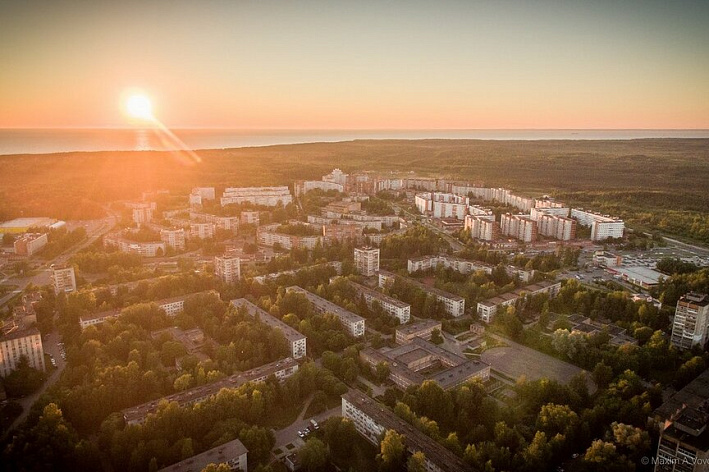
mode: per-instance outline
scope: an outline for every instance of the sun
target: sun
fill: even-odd
[[[128,97],[125,103],[125,110],[130,117],[141,120],[150,121],[154,121],[154,116],[152,110],[152,104],[149,98],[143,94],[135,94]]]

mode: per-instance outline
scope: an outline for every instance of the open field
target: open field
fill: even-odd
[[[709,193],[705,190],[709,177],[709,139],[644,139],[621,141],[490,141],[474,140],[358,141],[199,151],[202,162],[194,163],[180,153],[162,152],[111,152],[0,156],[0,220],[30,214],[68,219],[97,218],[102,212],[99,204],[110,200],[136,198],[142,191],[166,188],[185,195],[192,186],[232,186],[292,184],[295,179],[318,179],[336,166],[347,172],[366,170],[401,172],[414,171],[423,175],[439,175],[478,182],[488,186],[504,186],[532,196],[546,193],[563,197],[570,202],[615,213],[633,222],[699,241],[709,242]]]

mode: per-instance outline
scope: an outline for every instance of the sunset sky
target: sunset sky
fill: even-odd
[[[120,127],[129,125],[119,105],[126,90],[141,89],[152,99],[154,113],[167,127],[324,129],[543,128],[709,128],[709,1],[355,1],[12,1],[0,1],[0,127]]]

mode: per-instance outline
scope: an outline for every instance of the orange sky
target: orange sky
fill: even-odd
[[[118,102],[126,89],[139,87],[151,96],[156,116],[169,127],[368,129],[385,128],[709,128],[709,2],[486,2],[458,1],[426,2],[158,2],[26,2],[2,2],[0,41],[0,127],[80,127],[129,126]]]

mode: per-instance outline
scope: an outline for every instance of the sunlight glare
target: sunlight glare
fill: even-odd
[[[127,112],[130,117],[142,120],[153,121],[154,117],[152,111],[152,105],[150,100],[146,95],[140,94],[132,95],[127,99],[125,106]]]

